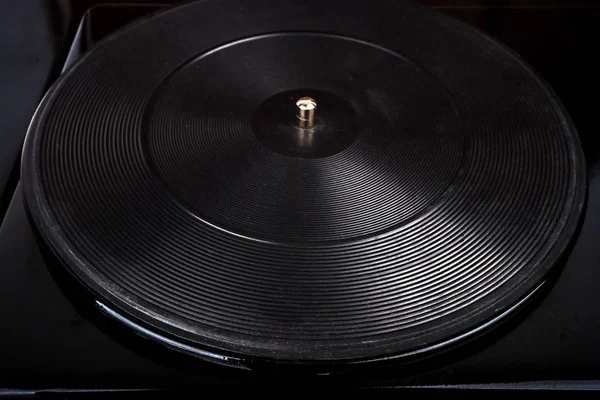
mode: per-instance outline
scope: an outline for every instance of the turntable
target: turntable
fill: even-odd
[[[142,378],[141,388],[169,387],[181,369],[197,383],[213,379],[251,381],[278,376],[332,382],[399,385],[465,384],[560,379],[592,379],[600,368],[600,358],[589,352],[584,377],[577,367],[552,370],[552,358],[584,348],[596,334],[595,245],[594,175],[586,140],[590,128],[571,119],[569,105],[521,55],[490,36],[440,12],[413,3],[382,0],[358,4],[334,1],[247,2],[233,0],[191,2],[156,10],[106,36],[79,56],[83,35],[101,8],[89,10],[79,27],[63,73],[47,91],[29,125],[20,163],[20,181],[0,232],[2,256],[13,270],[30,277],[32,286],[10,288],[6,309],[35,296],[26,308],[6,316],[30,321],[24,325],[12,321],[0,345],[7,348],[23,334],[38,349],[64,350],[104,367],[111,377],[90,386],[132,386],[118,377],[132,370]],[[36,338],[53,320],[60,326],[46,344]],[[23,382],[19,371],[6,366],[7,384]],[[60,309],[45,310],[45,294],[60,303]]]

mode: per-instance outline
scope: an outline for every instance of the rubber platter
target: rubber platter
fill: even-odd
[[[515,54],[477,31],[429,9],[400,1],[228,1],[190,2],[130,25],[98,45],[52,87],[35,115],[28,134],[22,160],[22,183],[29,215],[41,238],[63,265],[97,300],[100,308],[137,331],[168,346],[204,358],[243,367],[253,363],[334,366],[388,359],[432,350],[458,340],[501,319],[532,293],[564,254],[582,213],[586,192],[585,165],[575,129],[553,92]]]

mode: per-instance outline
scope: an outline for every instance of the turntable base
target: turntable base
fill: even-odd
[[[102,42],[52,87],[32,121],[23,155],[22,176],[24,196],[31,221],[58,261],[95,296],[103,310],[141,333],[184,352],[214,361],[240,366],[265,363],[325,366],[386,360],[436,350],[495,323],[516,309],[559,264],[577,227],[585,199],[585,168],[581,147],[572,122],[552,92],[518,56],[482,34],[431,10],[405,3],[380,1],[364,6],[331,1],[320,5],[318,18],[310,10],[318,2],[257,2],[249,9],[232,3],[226,8],[210,2],[188,3],[137,23]],[[315,101],[314,115],[299,119],[298,100],[309,97]]]

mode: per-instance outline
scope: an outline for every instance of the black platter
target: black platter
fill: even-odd
[[[481,33],[433,11],[409,3],[386,1],[358,4],[309,1],[298,2],[199,2],[186,4],[131,25],[100,43],[50,89],[31,124],[23,154],[22,181],[28,214],[40,236],[65,268],[96,296],[100,308],[137,331],[185,353],[241,367],[255,362],[310,365],[359,363],[425,353],[464,338],[508,315],[539,287],[563,255],[575,231],[585,200],[585,167],[581,147],[570,119],[550,89],[513,53]],[[294,114],[294,100],[309,95],[318,102],[313,129],[300,128]]]

